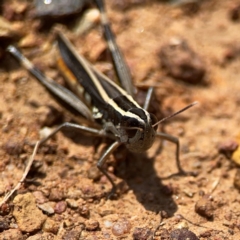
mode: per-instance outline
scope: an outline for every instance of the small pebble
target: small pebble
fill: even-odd
[[[205,232],[201,233],[199,237],[202,238],[210,239],[210,238],[212,235],[212,230],[206,230]]]
[[[84,236],[83,232],[81,231],[83,231],[83,227],[82,226],[78,226],[73,229],[67,232],[63,235],[61,239],[68,240],[74,240],[85,239]]]
[[[110,207],[104,207],[104,206],[100,209],[99,213],[102,217],[112,214],[116,213],[115,212],[115,209],[114,209]]]
[[[79,205],[77,201],[73,199],[68,199],[70,198],[66,199],[67,204],[70,208],[77,209]]]
[[[87,174],[89,179],[91,179],[95,181],[99,179],[100,179],[101,175],[102,175],[98,168],[95,166],[91,167],[89,170],[88,168]]]
[[[89,206],[84,205],[79,207],[79,211],[80,215],[84,217],[88,217],[90,213],[90,211],[88,207]]]
[[[204,196],[196,202],[195,207],[195,212],[204,217],[208,218],[208,219],[213,217],[214,209],[213,207],[212,200],[206,195]]]
[[[62,213],[66,210],[67,206],[67,203],[64,201],[59,201],[61,202],[57,202],[54,208],[55,213],[61,214]]]
[[[126,219],[121,219],[114,223],[112,227],[112,231],[113,235],[117,236],[121,236],[130,232],[131,227],[131,223]]]
[[[0,232],[2,232],[10,228],[9,224],[8,223],[5,219],[1,219],[0,222]]]
[[[95,220],[90,220],[92,219],[88,220],[85,222],[86,230],[90,231],[94,231],[98,229],[99,227],[99,222]]]
[[[7,154],[8,153],[10,155],[18,155],[22,153],[23,151],[23,143],[21,142],[16,141],[13,139],[9,139],[5,145],[4,148]]]
[[[39,208],[44,212],[49,215],[54,214],[54,209],[49,202],[45,202],[47,203],[39,204],[37,205],[38,207]]]
[[[227,45],[225,50],[223,54],[222,60],[221,62],[223,66],[225,66],[231,62],[239,58],[240,54],[240,43],[238,41],[234,41],[227,44]]]
[[[108,220],[104,221],[104,226],[107,228],[111,228],[113,224],[113,222]]]
[[[170,239],[175,240],[199,240],[199,238],[195,235],[196,234],[188,230],[183,228],[184,229],[179,229],[173,230],[170,234]]]
[[[227,221],[231,221],[233,216],[231,212],[227,212],[224,216],[224,217]]]
[[[48,232],[55,234],[56,234],[59,228],[59,223],[58,223],[53,220],[49,218],[48,217],[43,226],[43,231]]]
[[[230,8],[228,15],[229,13],[229,18],[233,21],[239,21],[240,15],[240,4],[238,3],[231,7],[231,10]]]
[[[230,158],[233,152],[238,148],[239,144],[234,140],[228,140],[224,142],[223,141],[220,145],[219,143],[218,149],[219,153],[221,153],[225,155],[226,155],[226,157]]]
[[[7,203],[3,203],[0,207],[0,215],[3,216],[8,215],[11,210],[11,208],[9,204]]]
[[[133,234],[133,239],[136,240],[150,240],[153,234],[153,233],[149,228],[145,227],[141,228],[135,228]]]
[[[52,188],[50,192],[49,199],[51,201],[61,201],[63,199],[63,195],[62,191],[56,188]]]
[[[41,204],[42,204],[48,201],[47,199],[44,195],[42,191],[35,191],[32,193],[36,199],[36,203]]]
[[[70,187],[68,190],[67,194],[66,194],[68,198],[75,199],[80,199],[82,195],[82,191],[78,189],[72,188]]]
[[[176,228],[179,229],[188,229],[189,227],[187,222],[185,221],[181,221],[180,223],[176,225]]]
[[[191,49],[186,41],[178,38],[174,38],[168,43],[162,46],[159,55],[162,67],[166,69],[169,75],[175,78],[192,84],[196,84],[202,82],[206,72],[206,67],[203,61],[198,54]]]

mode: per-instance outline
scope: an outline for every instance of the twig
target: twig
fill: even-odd
[[[6,194],[2,201],[0,203],[0,207],[5,203],[7,202],[9,198],[13,195],[15,191],[19,189],[21,185],[24,181],[28,174],[32,165],[33,161],[39,146],[40,142],[41,141],[38,141],[35,146],[32,154],[29,160],[26,168],[21,179],[17,184],[10,192]]]

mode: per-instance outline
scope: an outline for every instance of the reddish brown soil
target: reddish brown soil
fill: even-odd
[[[156,86],[155,91],[159,106],[158,111],[166,115],[175,111],[194,101],[198,100],[199,104],[164,124],[164,131],[179,138],[181,145],[181,161],[184,169],[199,172],[198,176],[163,178],[177,171],[174,152],[176,147],[171,143],[163,141],[161,152],[159,141],[144,155],[126,153],[121,147],[109,160],[108,169],[118,186],[118,198],[111,200],[106,200],[106,194],[112,187],[105,177],[100,175],[96,181],[90,179],[89,174],[99,174],[95,169],[97,160],[107,144],[102,143],[97,147],[98,141],[81,133],[72,132],[60,133],[41,147],[35,158],[36,160],[27,180],[13,197],[2,208],[0,219],[0,239],[117,239],[116,228],[125,229],[125,233],[118,236],[123,239],[145,239],[142,232],[153,233],[159,224],[163,214],[163,224],[156,233],[155,239],[161,239],[173,230],[185,227],[196,234],[199,239],[240,239],[240,199],[239,190],[233,185],[237,167],[230,159],[219,153],[219,144],[229,140],[234,141],[239,132],[240,115],[239,111],[240,95],[240,59],[237,46],[240,46],[240,20],[233,21],[230,16],[235,5],[240,5],[239,1],[212,0],[202,2],[197,11],[191,12],[187,7],[176,7],[156,1],[148,1],[140,5],[133,5],[125,11],[115,9],[111,3],[107,5],[108,14],[119,45],[123,52],[130,67],[136,86]],[[54,128],[63,121],[72,120],[61,107],[32,76],[7,54],[2,53],[1,57],[0,116],[1,135],[0,146],[0,194],[1,198],[16,185],[23,173],[28,159],[32,152],[32,145],[40,138],[38,131],[47,124]],[[23,53],[31,59],[45,74],[63,83],[63,79],[55,66],[55,59],[52,53],[53,32],[51,27],[40,29],[40,20],[36,19],[29,21],[30,3],[26,1],[4,1],[3,14],[21,35],[14,43],[21,46]],[[173,38],[184,39],[199,57],[203,60],[206,71],[204,84],[188,84],[167,75],[167,71],[161,67],[158,53],[162,46]],[[44,202],[55,209],[53,214],[44,214],[47,222],[37,230],[30,232],[21,229],[13,211],[17,206],[14,197],[31,192],[35,197],[38,204]],[[73,35],[70,24],[64,23],[65,33],[73,43],[94,64],[105,47],[101,29],[98,25],[83,36]],[[112,65],[96,63],[102,70],[107,69],[109,74],[113,74]],[[54,117],[52,124],[48,113],[53,114],[55,108],[59,117]],[[195,211],[195,207],[203,207],[202,216]],[[25,10],[14,8],[25,4]],[[23,38],[30,40],[24,46]]]

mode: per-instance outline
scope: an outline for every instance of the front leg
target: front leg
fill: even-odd
[[[112,122],[107,122],[105,123],[103,128],[106,133],[108,132],[112,133],[115,137],[117,139],[121,138],[120,137],[119,133],[117,129]]]
[[[180,146],[179,139],[176,137],[165,133],[159,132],[155,135],[160,138],[171,142],[175,144],[176,146],[176,154],[175,152],[176,158],[176,162],[178,170],[178,173],[176,175],[189,175],[196,176],[196,173],[192,172],[186,172],[182,167],[180,161]],[[174,175],[176,174],[172,174]]]
[[[112,185],[112,187],[111,191],[108,196],[108,198],[110,198],[115,194],[116,190],[116,186],[114,182],[107,171],[103,168],[103,166],[110,154],[112,154],[121,144],[120,142],[116,141],[111,145],[109,147],[104,153],[99,160],[97,164],[98,169],[105,175]]]
[[[116,141],[116,139],[114,135],[106,133],[106,129],[102,130],[100,130],[72,123],[66,122],[64,123],[58,127],[46,137],[40,140],[37,144],[40,145],[42,144],[52,137],[61,130],[67,128],[78,129],[78,130],[86,132],[96,136],[103,137],[107,137],[115,140],[115,142],[111,145],[109,147],[104,153],[101,157],[97,163],[97,166],[100,171],[105,175],[110,182],[112,186],[111,192],[110,193],[108,197],[109,198],[116,193],[116,186],[114,182],[107,171],[103,168],[103,166],[110,154],[112,154],[118,146],[119,147],[121,144],[123,144],[118,141]]]

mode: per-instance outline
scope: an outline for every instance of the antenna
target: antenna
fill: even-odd
[[[153,127],[157,126],[159,124],[164,121],[166,121],[166,120],[171,118],[183,112],[193,106],[197,104],[198,104],[197,100],[196,102],[194,102],[190,104],[178,111],[169,116],[166,117],[162,119],[153,125],[151,126]]]

